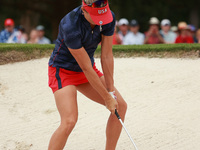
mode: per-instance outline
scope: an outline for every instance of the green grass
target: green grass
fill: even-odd
[[[54,44],[49,44],[43,45],[45,44],[41,45],[43,44],[6,44],[0,43],[0,53],[4,52],[13,51],[13,50],[15,51],[19,51],[27,53],[32,52],[36,50],[43,51],[53,50],[54,48]]]
[[[113,47],[113,51],[116,52],[124,52],[131,53],[138,52],[136,53],[145,52],[170,52],[185,51],[200,50],[200,44],[156,44],[152,45],[114,45]],[[100,49],[101,48],[98,48],[98,52]]]
[[[159,44],[155,45],[126,45],[128,46],[122,45],[114,45],[113,48],[113,52],[115,57],[142,57],[140,56],[147,57],[157,57],[161,58],[166,57],[174,57],[178,58],[183,57],[200,57],[200,53],[199,52],[200,48],[200,44]],[[0,65],[12,62],[24,61],[37,58],[45,57],[49,57],[53,50],[55,45],[53,44],[42,45],[36,44],[4,44],[0,43]],[[101,53],[101,48],[99,45],[96,51],[95,56],[95,57],[99,57]]]
[[[136,52],[138,53],[143,52],[170,52],[185,51],[200,50],[200,44],[156,44],[153,45],[114,45],[113,48],[113,52],[133,53]],[[0,53],[10,51],[16,50],[15,51],[29,52],[33,52],[34,50],[45,51],[53,50],[54,48],[54,44],[48,44],[44,45],[36,44],[4,44],[0,43]],[[97,50],[97,53],[100,52],[100,45]]]

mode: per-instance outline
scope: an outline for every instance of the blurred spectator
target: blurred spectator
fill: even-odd
[[[15,24],[13,19],[9,18],[5,20],[4,24],[5,28],[4,30],[0,32],[0,43],[17,43],[18,41],[18,37],[17,39],[18,34],[17,30],[15,28]]]
[[[40,25],[36,27],[36,29],[38,32],[38,38],[39,36],[38,44],[51,44],[51,41],[49,39],[44,36],[45,35],[45,31],[43,30],[45,30],[44,26]]]
[[[18,28],[18,33],[19,31],[18,36],[18,43],[24,43],[22,44],[27,43],[28,37],[29,36],[25,33],[25,29],[21,24]]]
[[[122,38],[122,45],[124,42],[124,40],[127,35],[129,32],[128,27],[129,23],[127,19],[123,18],[121,19],[120,19],[118,24],[119,26],[119,33],[118,31],[119,36],[123,37]]]
[[[33,29],[30,34],[30,38],[27,43],[30,44],[37,44],[39,39],[38,37],[38,33],[37,30]]]
[[[122,37],[118,34],[117,25],[118,27],[118,23],[116,20],[115,31],[113,35],[113,45],[118,45],[122,44]]]
[[[175,43],[194,43],[194,41],[192,37],[193,36],[188,35],[188,30],[187,32],[188,28],[187,23],[185,22],[179,22],[178,27],[179,32],[179,36],[177,37]]]
[[[161,28],[160,33],[162,36],[166,44],[167,43],[175,43],[176,38],[177,36],[174,32],[170,30],[171,26],[171,24],[170,20],[166,19],[163,19],[161,22]]]
[[[131,20],[130,25],[130,31],[124,39],[124,45],[140,45],[144,44],[144,38],[145,40],[144,34],[140,33],[139,30],[139,25],[137,21],[138,20]]]
[[[200,43],[200,29],[198,29],[196,33],[197,44],[198,43]]]
[[[195,26],[190,24],[191,25],[186,26],[188,27],[188,35],[192,37],[194,41],[194,43],[197,43],[198,42],[196,38],[196,27]]]
[[[152,17],[152,19],[151,17],[149,22],[150,26],[149,29],[145,34],[145,39],[144,43],[147,44],[157,44],[164,43],[164,40],[159,31],[159,23],[160,23],[158,19],[156,17]]]
[[[177,38],[178,34],[179,36],[178,27],[177,26],[172,26],[171,29],[171,31],[175,33]]]

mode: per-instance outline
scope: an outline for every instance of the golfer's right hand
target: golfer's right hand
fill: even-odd
[[[113,114],[115,114],[115,109],[119,108],[118,107],[118,104],[116,100],[111,96],[109,98],[105,100],[105,104],[108,110]]]

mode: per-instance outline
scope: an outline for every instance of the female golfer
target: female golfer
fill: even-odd
[[[113,76],[114,64],[112,50],[113,32],[114,34],[115,23],[114,14],[110,11],[108,1],[106,0],[83,0],[82,5],[69,13],[61,20],[59,27],[59,32],[54,51],[53,52],[49,61],[49,85],[53,91],[57,107],[60,114],[61,120],[60,126],[57,129],[52,136],[49,145],[49,150],[62,150],[64,147],[69,136],[77,121],[78,116],[77,101],[77,90],[79,91],[90,99],[100,104],[105,105],[111,114],[108,120],[106,132],[106,150],[115,150],[121,131],[122,127],[116,116],[114,114],[116,108],[123,121],[125,116],[127,105],[123,98],[114,86]],[[97,47],[101,41],[101,62],[103,74],[96,68],[93,55]]]

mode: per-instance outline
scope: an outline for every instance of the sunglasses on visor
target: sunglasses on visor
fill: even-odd
[[[108,1],[109,0],[97,0],[92,3],[91,4],[87,4],[87,6],[89,6],[95,8],[105,7],[107,5]]]

